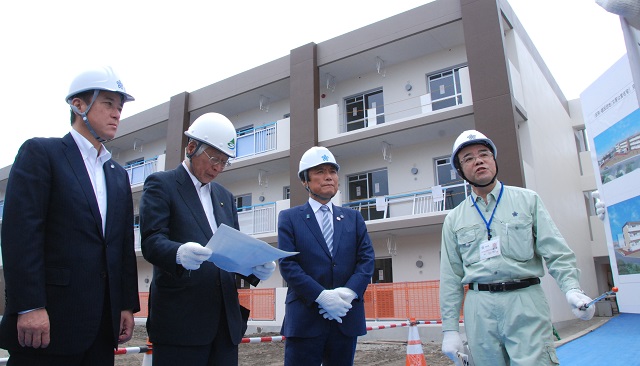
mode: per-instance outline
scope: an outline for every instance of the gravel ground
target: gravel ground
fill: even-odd
[[[402,341],[388,340],[390,341],[362,341],[358,342],[354,365],[359,366],[406,366],[406,342]],[[284,342],[271,342],[273,343],[239,344],[239,366],[246,366],[258,365],[263,366],[283,366],[284,348]],[[440,351],[441,343],[431,342],[423,345],[423,351],[428,366],[449,366],[454,364]],[[140,366],[144,356],[140,354],[116,355],[115,366]],[[146,328],[142,325],[136,325],[132,340],[122,346],[131,347],[145,345],[147,337]],[[246,337],[278,336],[279,334],[271,333],[247,334]]]
[[[406,342],[395,340],[366,341],[362,340],[358,342],[355,360],[355,366],[405,366],[406,360]],[[258,365],[263,366],[279,366],[283,364],[284,342],[272,342],[274,343],[244,344],[239,345],[239,366],[246,366]],[[558,328],[558,333],[563,340],[556,342],[556,346],[569,342],[595,329],[605,323],[612,318],[602,317],[595,317],[589,321],[574,320]],[[428,366],[449,366],[454,364],[441,352],[441,342],[423,342],[422,349]],[[140,354],[116,355],[114,366],[141,366],[144,355]],[[131,341],[122,347],[131,347],[142,346],[146,344],[147,336],[145,326],[137,324],[134,330],[134,335]],[[248,334],[245,337],[252,337],[275,336],[280,334],[268,333]],[[4,350],[0,349],[0,357],[5,358],[9,354]]]

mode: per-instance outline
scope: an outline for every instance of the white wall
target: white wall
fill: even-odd
[[[154,141],[143,141],[141,147],[142,145],[142,151],[137,150],[133,150],[133,146],[129,147],[129,150],[124,151],[116,152],[113,158],[120,164],[124,166],[126,162],[134,160],[142,157],[146,160],[156,157],[166,152],[166,138],[165,138]]]
[[[450,156],[450,151],[453,141],[441,139],[425,143],[411,145],[400,148],[392,147],[392,162],[385,161],[382,156],[382,150],[378,153],[368,157],[360,157],[349,159],[345,156],[335,156],[341,167],[340,172],[340,183],[343,194],[342,201],[347,202],[349,198],[343,195],[348,195],[347,176],[384,168],[388,170],[389,194],[397,194],[430,189],[435,183],[434,157]],[[409,171],[415,166],[418,170],[418,174],[414,175]]]
[[[265,198],[264,203],[277,201],[283,199],[283,187],[289,185],[289,178],[288,173],[278,174],[271,174],[267,173],[268,180],[267,184],[260,186],[258,183],[258,178],[257,174],[254,179],[234,182],[233,185],[224,185],[235,196],[252,193],[252,205],[263,203],[258,200],[259,196],[264,196]],[[234,171],[226,171],[221,174],[234,174]],[[292,182],[292,184],[297,184],[297,182]]]
[[[582,194],[577,148],[575,143],[571,118],[561,104],[539,68],[521,41],[516,34],[517,59],[519,63],[516,68],[520,70],[523,86],[523,93],[528,121],[519,124],[519,134],[522,158],[525,164],[525,186],[538,192],[560,231],[577,256],[578,266],[581,270],[581,286],[590,297],[598,296],[593,258],[591,251],[587,211]],[[553,321],[569,320],[573,318],[564,296],[552,278],[547,275],[543,281],[543,286],[551,307]]]
[[[335,104],[339,105],[339,111],[344,111],[344,98],[356,94],[378,88],[384,88],[385,119],[389,121],[415,115],[421,113],[420,96],[427,93],[427,84],[426,75],[458,65],[466,63],[466,54],[464,46],[459,46],[449,50],[436,53],[385,68],[384,76],[377,73],[375,59],[371,63],[371,68],[369,72],[364,72],[361,76],[337,83],[334,91],[327,90],[323,81],[324,76],[321,71],[321,92],[326,96],[320,100],[320,108]],[[406,83],[412,84],[412,90],[408,93],[405,88]],[[344,115],[340,114],[340,123],[344,125]]]
[[[385,258],[392,258],[393,278],[393,282],[411,282],[433,280],[439,280],[440,256],[440,233],[438,232],[432,234],[419,236],[396,236],[396,255],[389,253],[386,239],[377,239],[373,241],[376,259]],[[419,268],[415,265],[418,260],[423,261],[423,267]]]
[[[255,100],[255,108],[239,114],[227,116],[233,123],[236,129],[250,125],[257,127],[267,124],[273,123],[284,118],[283,115],[290,113],[289,99],[272,102],[269,106],[268,111],[261,110],[259,109],[260,105],[259,100]]]

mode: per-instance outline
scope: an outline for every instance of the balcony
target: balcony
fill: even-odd
[[[342,206],[360,211],[365,221],[373,220],[434,213],[441,213],[446,210],[454,208],[460,200],[468,195],[470,191],[469,185],[465,183],[447,186],[423,191],[377,197],[368,199],[348,202],[342,204]]]
[[[277,123],[272,123],[266,125],[241,131],[237,136],[237,158],[263,153],[277,149]]]
[[[290,146],[289,141],[289,133],[290,121],[288,117],[275,122],[252,128],[239,131],[237,135],[237,155],[233,162],[247,159],[255,156],[272,152],[288,150]]]
[[[241,232],[249,235],[272,234],[276,232],[277,228],[277,219],[279,212],[289,208],[289,200],[280,200],[282,201],[273,202],[250,206],[238,207],[238,217],[240,229]]]
[[[133,186],[144,183],[145,179],[151,174],[155,172],[164,170],[165,155],[163,154],[150,159],[149,159],[124,166],[124,168],[127,172],[130,181],[130,185]]]
[[[399,218],[417,217],[431,214],[442,215],[448,210],[452,209],[458,202],[469,194],[471,188],[466,184],[458,184],[435,189],[374,198],[370,199],[345,203],[333,202],[337,205],[347,208],[359,210],[366,221],[376,220],[385,221],[393,221]],[[278,224],[277,220],[279,212],[290,207],[290,200],[279,201],[250,206],[238,207],[238,214],[239,224],[241,232],[275,242]]]
[[[367,109],[363,111],[358,110],[348,113],[362,113],[362,119],[348,121],[347,112],[342,110],[339,104],[326,105],[318,109],[318,141],[324,141],[340,137],[344,135],[356,134],[390,124],[397,124],[414,120],[420,117],[442,114],[442,119],[448,119],[452,117],[443,113],[472,106],[472,99],[469,75],[467,66],[459,69],[460,88],[453,91],[451,95],[447,94],[441,96],[436,92],[428,93],[416,96],[404,96],[400,97],[390,92],[385,94],[385,103],[376,107]],[[353,125],[362,126],[359,128],[348,127]]]

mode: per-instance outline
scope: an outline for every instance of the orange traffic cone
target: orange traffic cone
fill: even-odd
[[[407,347],[406,366],[427,366],[426,360],[422,350],[422,346],[415,318],[411,318],[411,324],[409,328],[408,340]]]
[[[143,357],[142,363],[141,366],[152,366],[152,345],[148,338],[146,344],[148,348]]]

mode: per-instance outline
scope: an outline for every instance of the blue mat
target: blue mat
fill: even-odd
[[[637,343],[640,338],[640,314],[621,313],[591,332],[557,348],[557,353],[561,366],[610,365],[640,365],[640,348]]]

